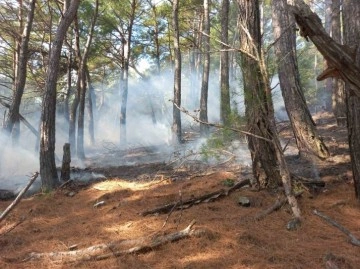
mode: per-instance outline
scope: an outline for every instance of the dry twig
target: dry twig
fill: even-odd
[[[320,217],[333,226],[337,228],[342,232],[347,235],[350,239],[350,243],[356,246],[359,246],[360,248],[360,240],[355,237],[350,231],[329,217],[315,209],[313,212],[316,215]]]

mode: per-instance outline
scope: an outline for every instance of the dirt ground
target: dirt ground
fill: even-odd
[[[274,204],[280,194],[266,191],[254,191],[247,187],[242,188],[213,202],[201,203],[172,213],[142,216],[141,212],[169,203],[182,201],[222,189],[228,189],[227,185],[232,179],[236,182],[251,177],[250,169],[231,162],[216,166],[177,170],[160,162],[118,167],[98,167],[90,159],[87,170],[104,174],[106,178],[90,184],[74,182],[52,193],[39,194],[23,200],[0,225],[0,268],[166,268],[345,268],[360,268],[360,248],[351,244],[345,234],[314,214],[314,208],[324,213],[351,231],[356,237],[360,239],[360,206],[355,200],[348,153],[346,128],[336,126],[334,120],[328,114],[318,115],[319,130],[330,150],[332,155],[327,161],[317,161],[316,166],[302,162],[293,156],[288,156],[290,170],[299,175],[315,175],[326,183],[325,187],[313,191],[303,188],[304,192],[299,200],[303,218],[301,227],[294,231],[288,231],[285,226],[292,217],[288,205],[258,221],[253,217]],[[138,253],[117,255],[111,247],[103,252],[111,255],[101,260],[87,259],[74,260],[64,257],[55,260],[48,258],[28,260],[29,253],[67,251],[74,248],[79,250],[100,244],[119,240],[153,238],[174,233],[187,227],[193,220],[197,221],[192,228],[198,232],[179,240],[143,250]],[[239,196],[247,196],[251,202],[249,208],[238,205]],[[283,128],[281,132],[284,140],[291,139],[289,129]],[[0,211],[5,209],[12,201],[0,201]],[[4,232],[20,221],[19,225],[9,232]],[[141,244],[141,239],[134,244]]]

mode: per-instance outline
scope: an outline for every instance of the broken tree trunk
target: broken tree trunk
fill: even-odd
[[[55,252],[39,253],[30,253],[28,257],[23,261],[41,259],[48,259],[54,261],[76,261],[97,260],[101,260],[126,254],[130,254],[150,250],[164,244],[182,239],[190,236],[196,234],[196,230],[192,229],[192,228],[195,223],[194,219],[186,228],[180,231],[165,235],[160,235],[143,237],[136,239],[122,240],[96,245],[83,249],[76,250]]]
[[[70,147],[70,143],[65,143],[63,147],[63,157],[61,173],[61,180],[64,181],[68,181],[70,178],[70,170],[71,156]]]
[[[352,89],[355,95],[360,96],[360,68],[356,63],[355,58],[356,52],[356,48],[351,48],[345,45],[341,45],[331,38],[326,32],[322,24],[321,20],[310,8],[303,0],[295,0],[293,5],[289,5],[290,10],[294,15],[296,21],[300,28],[300,34],[307,40],[311,40],[323,56],[327,62],[328,66],[318,77],[318,80],[322,80],[331,77],[339,77],[353,85]]]

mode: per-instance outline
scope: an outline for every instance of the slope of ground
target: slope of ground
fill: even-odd
[[[317,168],[315,174],[326,182],[326,187],[315,193],[306,191],[299,200],[303,216],[303,222],[301,228],[295,231],[286,231],[286,224],[291,218],[290,208],[286,206],[257,222],[254,218],[256,214],[273,205],[280,194],[263,191],[257,192],[245,187],[213,202],[199,204],[190,208],[166,214],[143,216],[138,213],[172,202],[181,201],[226,188],[230,180],[239,181],[249,177],[249,168],[228,164],[201,170],[175,171],[160,163],[124,167],[90,168],[106,175],[108,179],[90,184],[73,183],[53,193],[41,194],[23,200],[0,226],[0,233],[18,221],[23,220],[16,228],[0,237],[0,268],[240,268],[324,268],[329,259],[340,268],[359,268],[360,261],[359,248],[350,244],[346,235],[313,214],[314,209],[323,212],[353,232],[360,239],[360,205],[355,201],[346,142],[346,130],[335,126],[332,120],[321,122],[320,130],[333,156],[328,160],[315,165],[303,163],[292,156],[288,156],[291,171],[300,175]],[[69,261],[65,258],[58,261],[47,259],[21,261],[31,252],[65,251],[75,244],[80,249],[116,240],[129,239],[167,234],[185,228],[192,220],[196,220],[195,229],[203,229],[204,233],[134,254],[126,254],[97,261]],[[247,196],[251,203],[250,207],[242,207],[237,204],[239,196]],[[1,201],[0,210],[4,210],[10,202]],[[285,141],[289,134],[286,130],[282,132]],[[105,203],[94,207],[99,202]]]

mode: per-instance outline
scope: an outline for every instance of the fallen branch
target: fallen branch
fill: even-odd
[[[1,237],[10,232],[13,230],[22,223],[23,223],[26,218],[24,217],[21,218],[16,222],[9,225],[5,226],[0,229],[0,237]]]
[[[355,237],[350,231],[329,217],[315,209],[313,212],[316,215],[322,218],[326,221],[333,226],[337,228],[342,232],[347,235],[350,239],[350,243],[356,246],[359,246],[360,248],[360,240]]]
[[[222,189],[208,194],[203,195],[199,197],[192,198],[184,201],[181,204],[177,202],[172,203],[149,210],[142,212],[141,215],[144,216],[154,214],[165,214],[170,212],[173,210],[187,209],[194,205],[199,204],[203,202],[210,202],[223,197],[227,196],[232,192],[235,190],[250,184],[250,180],[246,179],[237,183],[233,186],[227,190]]]
[[[287,197],[283,197],[280,199],[279,197],[273,205],[263,211],[259,213],[255,216],[255,220],[261,220],[267,216],[268,215],[278,210],[287,203],[288,200]],[[299,192],[295,194],[295,197],[298,198],[304,192]]]
[[[137,239],[123,240],[96,245],[86,248],[77,250],[56,252],[36,253],[34,252],[29,254],[24,261],[40,259],[49,259],[53,261],[63,261],[65,258],[68,261],[76,261],[101,260],[126,254],[136,253],[153,249],[161,245],[179,240],[191,236],[196,231],[192,228],[195,223],[194,219],[185,229],[166,235],[161,235],[142,237]]]
[[[20,201],[21,200],[23,196],[33,183],[37,178],[39,174],[38,172],[35,172],[33,176],[31,177],[29,182],[24,188],[18,195],[15,199],[6,209],[0,216],[0,222],[5,219],[5,218],[15,207]]]

